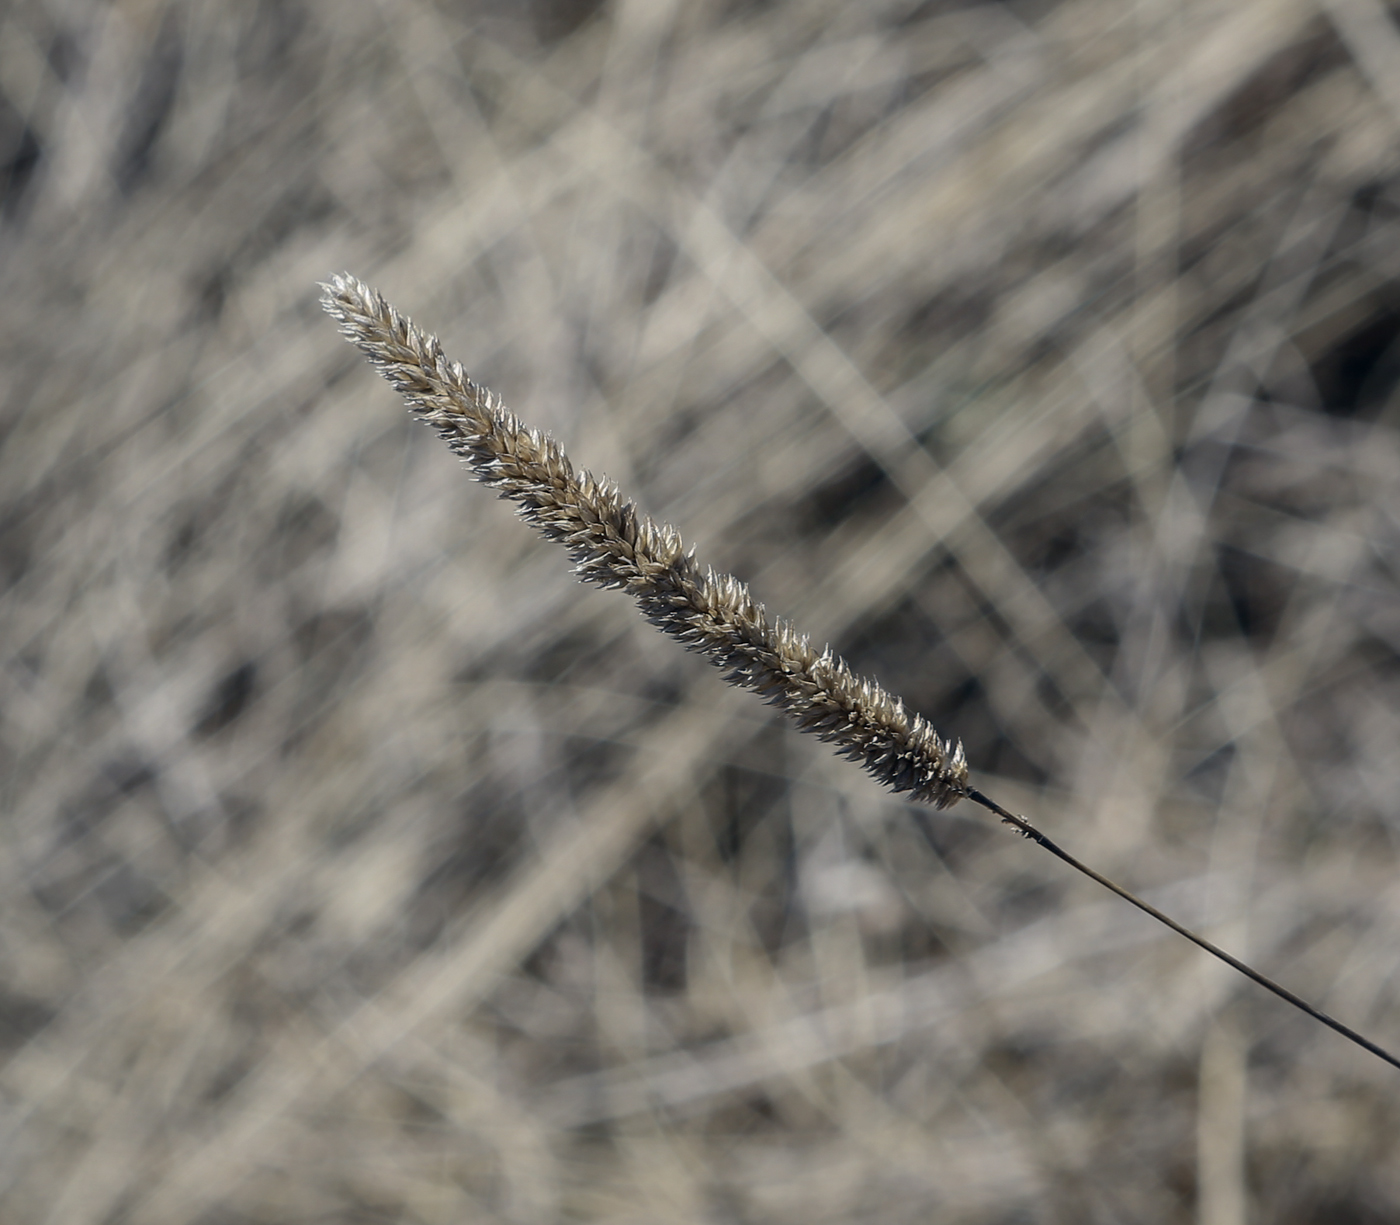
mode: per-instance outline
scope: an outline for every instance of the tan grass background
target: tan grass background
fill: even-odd
[[[520,412],[700,544],[705,554],[965,741],[978,783],[1087,858],[1393,1049],[1400,1036],[1400,27],[1378,0],[781,0],[482,0],[12,0],[0,6],[0,576],[0,755],[0,1216],[7,1222],[1042,1222],[1363,1225],[1400,1220],[1400,1078],[965,808],[919,815],[646,628],[624,598],[589,590],[419,427],[319,312],[315,281],[344,267],[378,286]]]

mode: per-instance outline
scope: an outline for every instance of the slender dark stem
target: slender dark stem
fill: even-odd
[[[1228,965],[1305,1013],[1396,1068],[1400,1068],[1400,1059],[1210,942],[1187,928],[1153,906],[1079,861],[1034,827],[1025,818],[1010,812],[977,790],[968,788],[967,798],[996,814],[1004,822],[1016,828],[1022,835],[1038,844],[1082,874],[1092,879]]]

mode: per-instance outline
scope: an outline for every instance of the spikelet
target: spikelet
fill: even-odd
[[[609,481],[576,469],[554,439],[523,426],[491,391],[473,382],[459,364],[447,360],[436,337],[424,333],[369,287],[345,273],[323,285],[322,305],[417,413],[467,462],[476,477],[516,504],[521,517],[568,550],[582,581],[631,593],[650,623],[723,669],[728,682],[753,690],[791,716],[799,728],[834,744],[889,789],[944,808],[968,793],[967,768],[961,744],[944,741],[921,715],[912,715],[876,682],[855,675],[845,661],[828,649],[818,652],[783,619],[770,620],[745,583],[701,565],[673,527],[649,519]]]

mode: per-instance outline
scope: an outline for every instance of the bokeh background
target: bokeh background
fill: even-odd
[[[1400,1039],[1400,26],[1379,0],[781,0],[187,0],[8,0],[0,6],[0,781],[0,1217],[25,1224],[504,1221],[1370,1224],[1400,1220],[1400,1078],[969,808],[915,811],[649,629],[624,597],[587,589],[408,414],[317,308],[317,280],[345,268],[378,286],[511,404],[790,616],[965,742],[979,784],[1094,863],[1393,1049]]]

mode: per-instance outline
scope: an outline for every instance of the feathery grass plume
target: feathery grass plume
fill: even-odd
[[[674,528],[650,520],[610,482],[575,468],[554,439],[523,426],[492,392],[471,380],[460,364],[447,360],[436,337],[422,332],[378,293],[349,274],[339,274],[323,285],[322,306],[414,409],[470,465],[475,476],[517,504],[518,513],[546,537],[566,545],[583,581],[630,592],[652,624],[725,670],[727,681],[754,690],[789,714],[800,728],[831,742],[891,790],[943,808],[964,797],[988,809],[1021,834],[1282,999],[1398,1069],[1398,1058],[1070,855],[1021,815],[1012,813],[970,785],[962,744],[942,739],[920,715],[907,713],[902,702],[871,679],[859,677],[830,648],[818,652],[783,619],[770,620],[741,580],[700,565]]]
[[[949,743],[873,680],[856,676],[845,661],[829,649],[817,651],[783,619],[770,619],[742,581],[701,565],[673,527],[649,519],[609,481],[576,469],[554,439],[523,426],[493,393],[473,382],[458,363],[447,361],[436,337],[422,333],[376,292],[347,274],[326,283],[323,304],[343,330],[485,484],[495,486],[542,535],[567,546],[582,581],[629,592],[652,624],[725,670],[729,682],[754,690],[790,715],[800,728],[833,743],[889,789],[944,808],[967,794],[967,768],[961,744]]]

